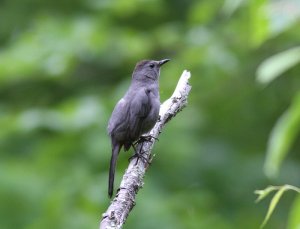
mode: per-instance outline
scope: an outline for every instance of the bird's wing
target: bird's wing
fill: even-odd
[[[126,96],[119,101],[115,107],[109,121],[108,128],[108,132],[110,136],[115,137],[122,141],[126,144],[126,148],[130,147],[131,143],[138,139],[142,133],[143,122],[149,113],[151,109],[151,105],[149,95],[146,90],[143,88],[138,90],[133,93],[130,93],[130,96]]]
[[[128,129],[128,120],[129,112],[128,112],[130,105],[128,101],[126,99],[122,98],[116,105],[113,111],[108,124],[107,130],[110,136],[112,133],[118,131],[118,130],[123,132],[124,130]]]
[[[130,129],[129,134],[130,139],[135,140],[136,140],[140,137],[142,130],[142,126],[143,122],[148,115],[151,109],[151,104],[150,100],[149,95],[145,89],[141,89],[136,92],[136,93],[134,97],[130,102],[129,117],[129,124],[130,122],[129,129]]]

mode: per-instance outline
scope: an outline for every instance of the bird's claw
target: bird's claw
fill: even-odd
[[[153,138],[154,139],[156,139],[154,140],[159,141],[159,139],[153,136],[149,135],[145,136],[140,136],[140,138],[133,144],[135,145],[146,142],[151,142]]]
[[[137,158],[135,165],[137,165],[138,161],[141,160],[142,160],[143,163],[146,164],[150,165],[151,163],[151,157],[150,159],[144,156],[143,153],[134,153],[129,159],[130,162],[132,159]]]

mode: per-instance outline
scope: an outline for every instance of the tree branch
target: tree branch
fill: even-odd
[[[134,158],[130,163],[125,173],[121,182],[120,187],[115,197],[112,201],[106,212],[101,216],[103,217],[100,224],[100,229],[120,229],[122,227],[135,204],[135,198],[138,191],[143,185],[143,178],[148,167],[148,163]],[[173,95],[160,106],[160,118],[152,130],[147,134],[154,137],[148,142],[140,143],[137,147],[137,151],[142,150],[144,157],[151,161],[151,151],[157,138],[161,132],[164,125],[186,106],[188,95],[191,89],[188,81],[191,75],[186,69],[182,74],[179,80]]]

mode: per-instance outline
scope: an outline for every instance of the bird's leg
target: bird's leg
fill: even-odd
[[[151,140],[154,139],[158,141],[159,141],[159,139],[153,136],[149,135],[144,135],[140,136],[140,137],[134,144],[135,147],[136,145],[141,143],[153,141]]]
[[[135,158],[137,158],[135,165],[137,165],[139,159],[141,159],[146,165],[146,163],[150,165],[151,164],[151,160],[147,158],[143,155],[146,152],[142,151],[142,150],[144,142],[142,142],[142,144],[139,150],[139,152],[137,152],[135,145],[135,144],[130,145],[133,147],[135,153],[129,158],[129,162],[130,161]]]

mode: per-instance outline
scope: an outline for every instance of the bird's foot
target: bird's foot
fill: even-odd
[[[146,164],[150,165],[151,163],[151,157],[150,159],[144,156],[144,152],[138,152],[140,153],[135,152],[129,159],[130,162],[131,160],[137,158],[135,165],[137,165],[138,161],[141,160],[142,160],[143,163]]]
[[[140,136],[140,138],[133,144],[135,145],[146,142],[151,142],[153,138],[154,139],[158,141],[159,141],[159,139],[153,136],[149,135],[144,135]]]

